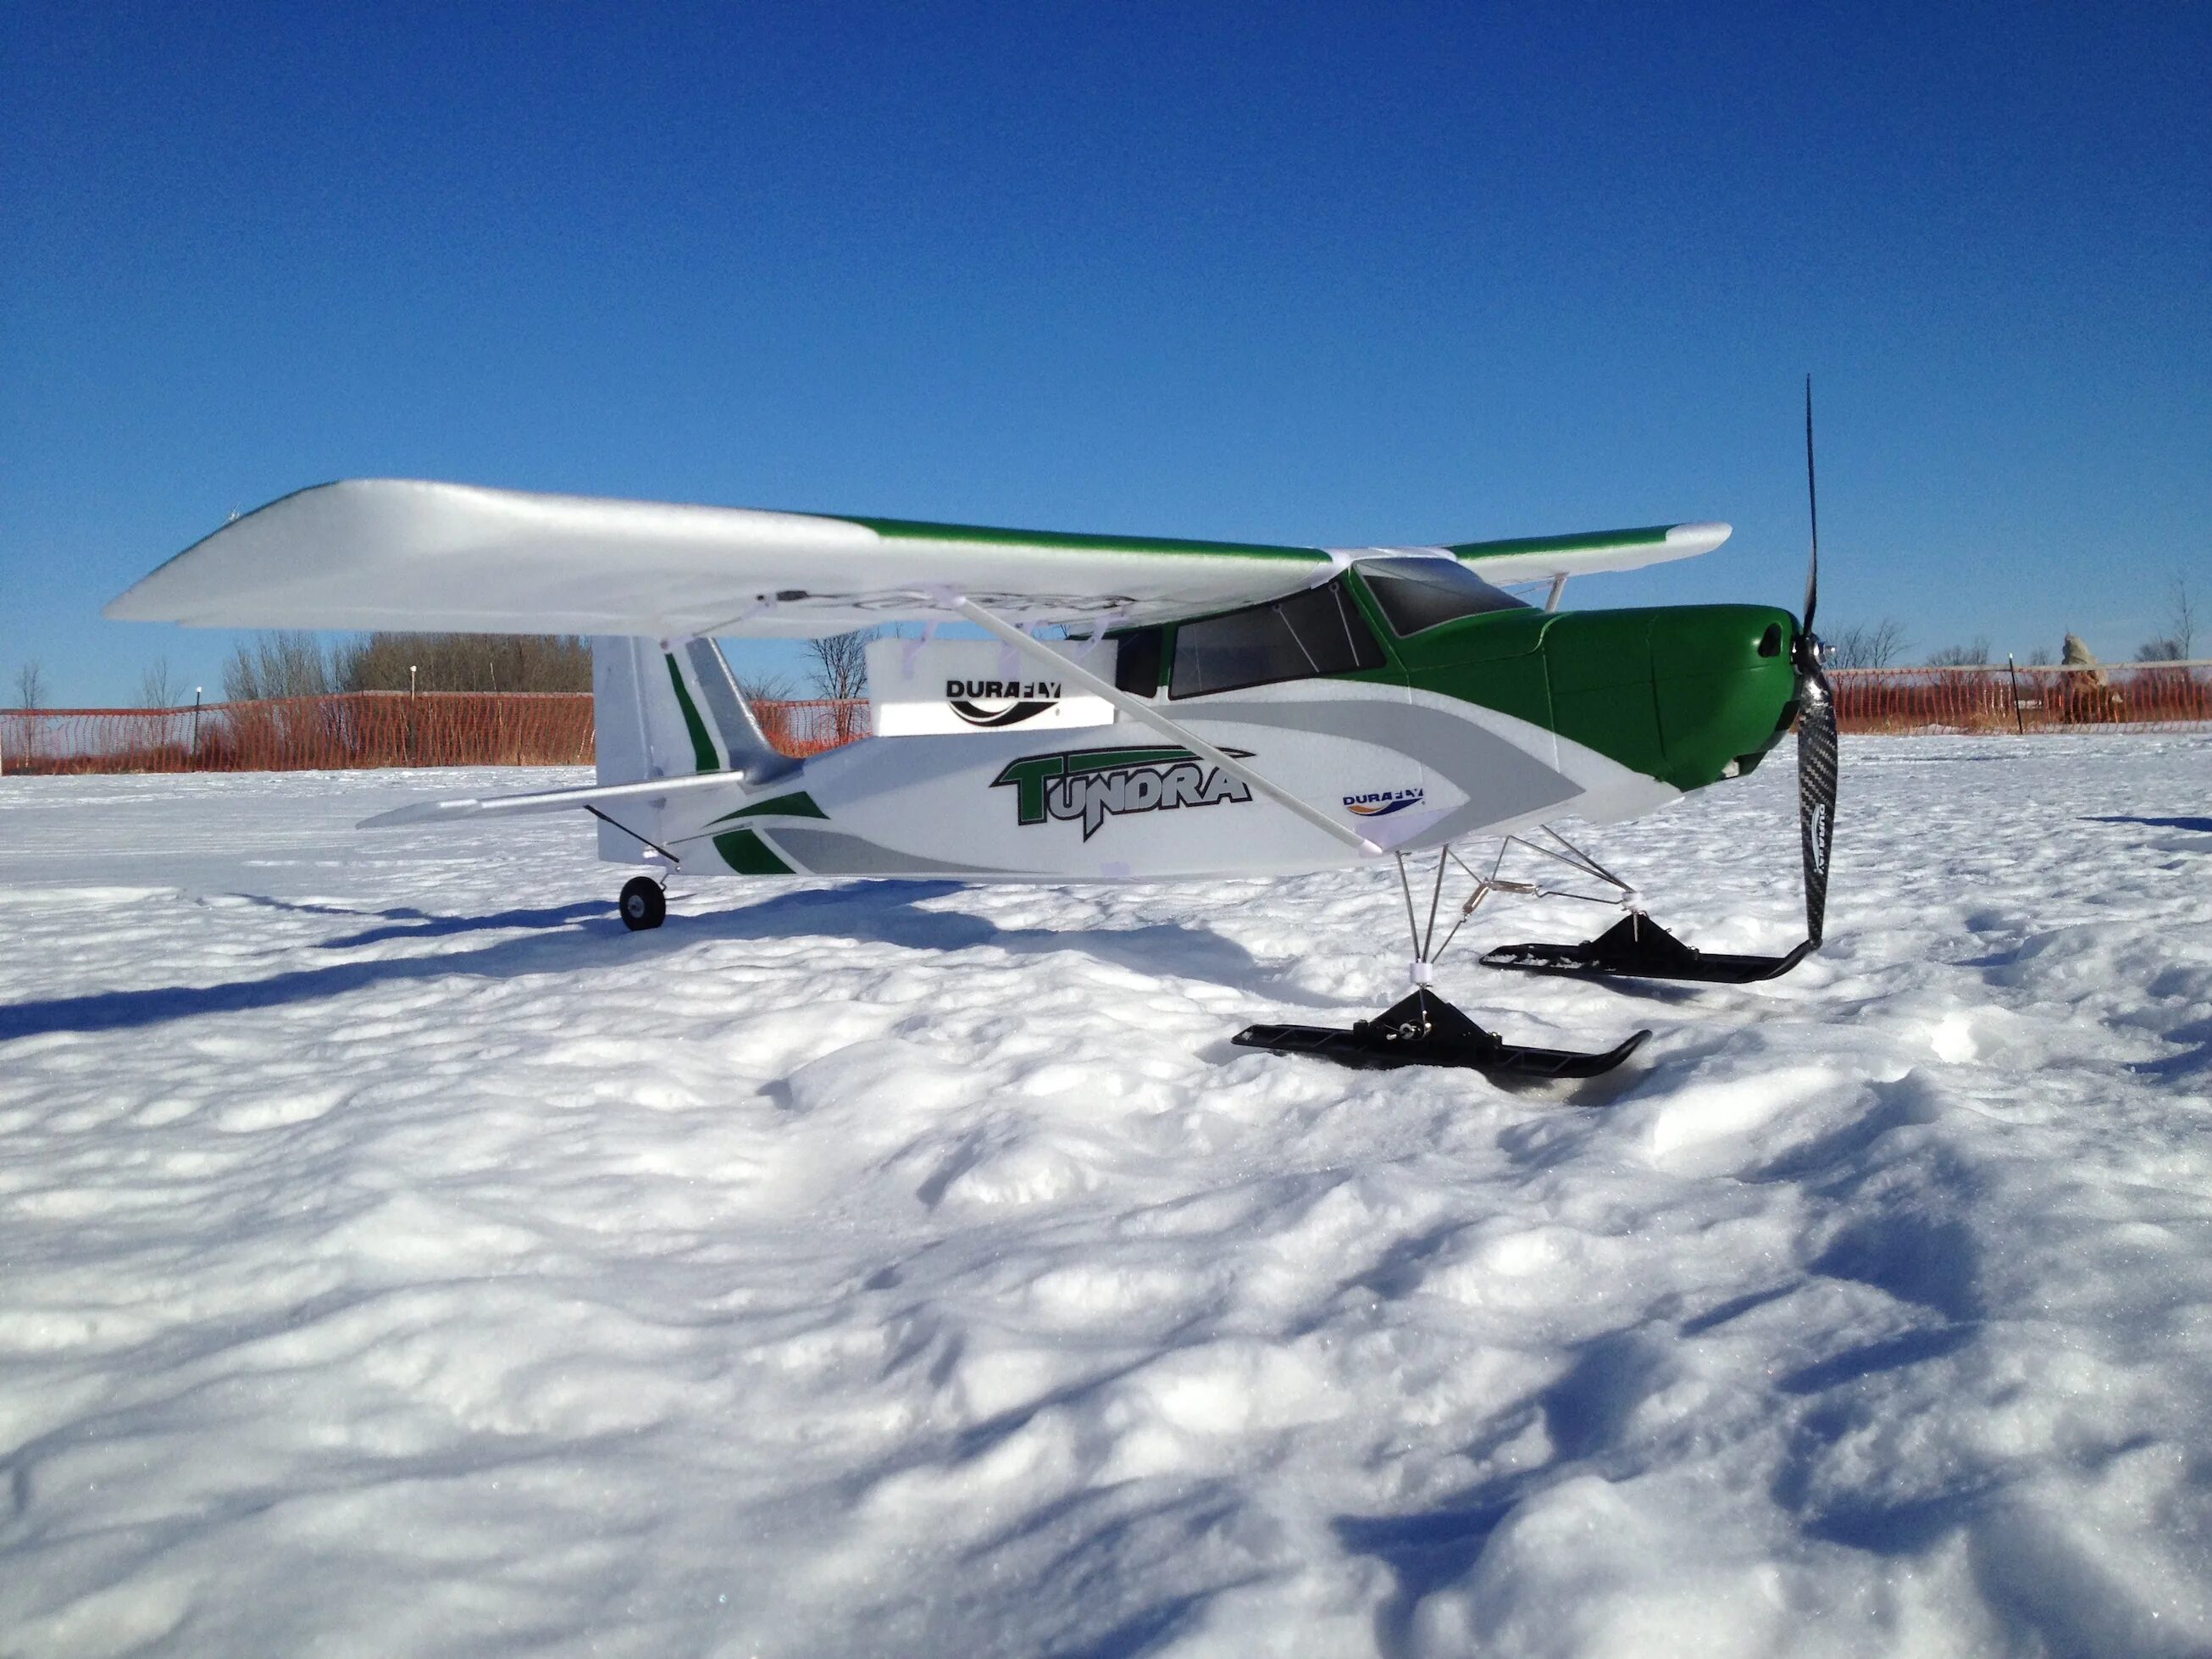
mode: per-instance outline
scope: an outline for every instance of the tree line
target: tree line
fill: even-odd
[[[1904,623],[1892,616],[1875,623],[1857,623],[1844,628],[1826,641],[1825,661],[1831,666],[1843,668],[1880,668],[1903,665],[1910,645]],[[2133,659],[2138,662],[2179,661],[2194,659],[2194,600],[2185,579],[2178,574],[2171,579],[2167,592],[2167,614],[2162,631],[2140,645]],[[1939,647],[1923,659],[1926,666],[1991,666],[1996,654],[1986,635],[1966,643]],[[2047,666],[2062,660],[2049,647],[2034,649],[2022,665]],[[2070,634],[2068,662],[2081,647]]]
[[[223,670],[223,698],[236,702],[358,691],[588,692],[592,685],[589,641],[580,635],[380,633],[326,643],[313,633],[276,630],[238,644]],[[866,695],[865,648],[882,630],[869,629],[807,641],[805,693],[823,699],[855,699]],[[1893,617],[1846,626],[1826,641],[1827,663],[1840,669],[1902,666],[1910,646],[1905,624]],[[2136,661],[2191,660],[2195,647],[2193,594],[2179,574],[2169,581],[2165,629],[2137,648]],[[143,674],[137,706],[153,709],[182,705],[185,691],[164,656]],[[1939,648],[1923,659],[1929,666],[1987,666],[1995,656],[1986,635]],[[754,701],[775,701],[797,694],[791,678],[771,672],[739,670],[735,674],[743,695]],[[13,682],[14,707],[33,710],[47,706],[48,688],[41,665],[35,660],[21,665]],[[2023,665],[2046,666],[2059,659],[2049,647],[2038,647]]]
[[[366,691],[474,692],[588,692],[592,682],[588,641],[575,635],[380,633],[326,643],[312,632],[279,631],[262,634],[237,645],[223,672],[224,700],[235,702]]]
[[[311,631],[271,631],[239,643],[223,668],[222,700],[240,702],[368,691],[580,693],[592,689],[589,640],[575,635],[382,633],[327,641]],[[735,670],[740,690],[751,701],[773,701],[804,695],[847,700],[866,696],[865,647],[879,631],[872,629],[808,641],[803,687],[775,671]],[[143,670],[135,706],[150,710],[188,704],[196,688],[185,685],[164,655]],[[21,665],[13,680],[14,707],[33,710],[48,706],[49,690],[41,664],[33,660]]]

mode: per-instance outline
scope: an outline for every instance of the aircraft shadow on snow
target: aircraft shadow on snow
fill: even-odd
[[[2128,815],[2092,815],[2087,821],[2098,823],[2130,824],[2212,834],[2212,817],[2158,817]]]
[[[455,976],[514,978],[633,964],[711,940],[824,939],[950,953],[988,946],[1023,955],[1073,951],[1149,974],[1168,973],[1315,1006],[1331,1006],[1287,983],[1240,945],[1207,929],[1170,923],[1091,932],[1004,927],[984,916],[920,908],[923,902],[958,891],[963,884],[947,881],[884,881],[781,895],[749,906],[698,915],[671,915],[659,933],[639,936],[622,927],[613,902],[599,900],[471,916],[438,916],[407,907],[364,914],[380,924],[314,946],[325,951],[484,933],[505,935],[477,948],[329,963],[205,986],[181,985],[37,1000],[0,1006],[0,1042],[37,1035],[137,1029],[187,1018],[309,1002],[384,985]],[[274,908],[331,910],[257,900]]]

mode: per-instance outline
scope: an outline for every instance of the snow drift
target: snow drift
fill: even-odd
[[[1405,952],[1385,872],[1181,888],[995,889],[889,883],[678,890],[663,931],[625,933],[585,826],[551,820],[374,837],[343,827],[426,786],[406,774],[6,781],[0,815],[0,1650],[11,1652],[1523,1654],[2205,1653],[2212,1639],[2212,739],[2106,737],[1849,741],[1826,949],[1784,981],[1750,988],[1611,987],[1481,973],[1473,956],[1504,939],[1583,936],[1588,915],[1503,908],[1446,960],[1440,988],[1517,1041],[1592,1043],[1656,1028],[1631,1066],[1591,1085],[1505,1092],[1468,1073],[1364,1074],[1231,1048],[1227,1036],[1255,1019],[1346,1020],[1400,994]],[[1794,776],[1785,758],[1594,843],[1694,944],[1770,951],[1796,936]]]

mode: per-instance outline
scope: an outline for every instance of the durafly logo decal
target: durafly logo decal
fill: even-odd
[[[1423,788],[1416,787],[1395,790],[1372,792],[1342,797],[1342,804],[1354,814],[1362,817],[1387,816],[1419,805],[1425,796]]]
[[[1041,681],[946,679],[945,696],[954,714],[969,725],[988,728],[1005,727],[1027,720],[1051,708],[1063,695],[1060,683]],[[978,706],[982,702],[1008,702],[1007,707],[988,709]]]
[[[1252,799],[1247,785],[1177,746],[1082,750],[1023,757],[1008,763],[991,787],[1015,787],[1018,824],[1029,827],[1052,820],[1081,820],[1085,842],[1092,837],[1108,817]],[[1234,757],[1243,759],[1249,751],[1224,750]]]
[[[1806,851],[1815,875],[1826,875],[1826,845],[1827,839],[1828,807],[1826,803],[1817,803],[1807,827]]]

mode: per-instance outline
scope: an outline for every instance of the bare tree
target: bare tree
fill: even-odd
[[[732,674],[741,696],[749,702],[776,702],[789,699],[793,692],[793,684],[789,677],[783,673],[768,671],[739,672],[732,668]]]
[[[2138,661],[2186,660],[2191,659],[2194,640],[2194,618],[2192,598],[2185,577],[2178,572],[2171,578],[2168,591],[2169,605],[2166,633],[2146,643],[2137,651]]]
[[[882,630],[872,629],[809,640],[808,644],[813,660],[809,677],[819,696],[838,700],[831,718],[836,742],[844,743],[865,734],[866,721],[854,707],[854,701],[865,696],[866,689],[866,647]]]
[[[1990,661],[1991,647],[1987,636],[1978,636],[1971,645],[1955,645],[1943,647],[1932,653],[1927,659],[1928,666],[1987,666]]]
[[[2055,654],[2048,646],[2037,646],[2031,653],[2025,665],[2031,667],[2043,667],[2055,665]]]
[[[1832,641],[1826,642],[1825,660],[1832,666],[1849,668],[1876,668],[1892,665],[1905,647],[1904,624],[1893,617],[1886,617],[1877,623],[1855,623],[1843,629]]]
[[[166,709],[175,706],[177,700],[177,685],[167,658],[164,655],[158,658],[143,672],[137,706],[148,709]]]
[[[21,665],[15,679],[16,702],[18,707],[26,710],[35,710],[45,707],[48,690],[41,666],[36,660]]]
[[[865,696],[866,686],[866,656],[867,644],[878,636],[879,630],[872,629],[809,640],[808,646],[813,662],[808,674],[818,696],[849,701]]]
[[[225,696],[231,702],[326,695],[331,689],[331,670],[320,643],[311,632],[283,631],[259,635],[251,644],[240,642],[223,671]]]

